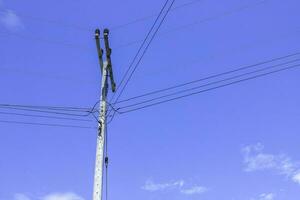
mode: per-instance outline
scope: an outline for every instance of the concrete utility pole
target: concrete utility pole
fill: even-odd
[[[104,35],[106,54],[106,62],[103,61],[103,51],[100,44],[100,31],[98,28],[95,32],[95,37],[99,60],[100,65],[102,74],[101,94],[100,101],[100,111],[98,123],[97,147],[96,156],[95,172],[94,183],[94,187],[93,200],[102,200],[103,186],[103,180],[104,158],[104,146],[106,142],[106,124],[107,104],[108,82],[108,76],[111,80],[112,91],[115,92],[115,83],[113,78],[113,74],[111,60],[110,56],[111,52],[109,45],[108,37],[109,33],[108,29],[104,29]],[[105,158],[105,164],[108,165],[108,158]]]

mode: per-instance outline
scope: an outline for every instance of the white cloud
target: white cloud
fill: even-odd
[[[29,200],[31,199],[27,196],[23,194],[15,194],[14,196],[14,200]],[[1,1],[0,3],[1,5]]]
[[[142,188],[144,190],[152,192],[160,191],[175,190],[181,193],[186,195],[190,195],[201,194],[206,192],[209,190],[205,187],[196,185],[192,187],[186,187],[186,185],[185,181],[181,180],[176,181],[172,181],[164,183],[155,183],[151,180],[148,180]]]
[[[50,194],[40,199],[42,200],[84,200],[83,198],[74,193],[52,193],[54,194]]]
[[[7,29],[12,30],[18,30],[23,28],[23,24],[21,20],[15,12],[11,10],[5,10],[0,12],[0,23],[6,27]]]
[[[261,144],[259,144],[252,146],[248,146],[244,148],[243,149],[242,151],[244,154],[245,171],[249,171],[248,172],[260,170],[271,169],[275,167],[276,165],[275,156],[270,154],[263,154],[262,152],[264,148]]]
[[[268,154],[263,152],[265,147],[261,144],[255,144],[257,145],[252,145],[244,147],[242,150],[244,157],[244,162],[245,168],[243,169],[247,172],[260,171],[267,170],[271,170],[285,176],[289,178],[293,181],[299,184],[300,184],[300,174],[299,169],[298,162],[293,161],[291,158],[286,155],[280,154]]]
[[[184,181],[181,180],[177,181],[170,182],[166,183],[154,183],[153,181],[149,180],[148,180],[142,188],[143,189],[149,191],[159,191],[171,189],[180,188],[184,185]]]
[[[260,195],[256,198],[252,198],[249,200],[275,200],[276,195],[273,193],[264,193]]]
[[[185,189],[182,189],[180,192],[187,195],[201,194],[206,192],[209,190],[205,187],[199,186],[193,186],[193,187]]]
[[[300,172],[297,172],[293,177],[293,181],[299,184],[300,184]]]
[[[257,200],[274,200],[275,198],[275,194],[271,193],[266,194],[265,192],[264,194],[262,194],[259,196]]]
[[[15,194],[14,196],[14,200],[83,200],[85,199],[81,197],[74,193],[53,193],[46,195],[40,198],[30,198],[24,194]]]

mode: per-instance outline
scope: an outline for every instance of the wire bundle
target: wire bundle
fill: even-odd
[[[250,65],[241,67],[231,70],[217,74],[195,80],[188,82],[157,90],[118,101],[111,105],[120,113],[118,114],[123,114],[135,111],[154,106],[172,101],[178,100],[184,98],[217,89],[251,80],[270,75],[284,71],[289,70],[296,68],[300,66],[300,53],[295,53],[284,56],[275,58]]]
[[[4,123],[17,124],[34,125],[45,126],[58,127],[79,128],[93,128],[95,127],[85,125],[89,122],[94,122],[94,120],[88,118],[91,116],[94,116],[94,113],[99,112],[93,108],[68,107],[39,106],[27,105],[3,104],[0,104],[0,115],[11,116],[16,116],[22,118],[30,119],[30,122],[24,121],[18,121],[0,120],[0,122]],[[44,122],[32,122],[37,120],[42,121]],[[55,121],[55,123],[51,123],[49,122]],[[59,124],[56,122],[60,122]],[[76,124],[72,123],[76,122]],[[65,123],[68,122],[68,124]]]

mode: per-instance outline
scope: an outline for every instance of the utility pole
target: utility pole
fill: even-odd
[[[112,91],[115,92],[116,86],[113,78],[113,74],[111,58],[111,50],[109,44],[108,36],[110,31],[107,29],[104,30],[104,37],[106,53],[106,62],[103,61],[103,51],[100,44],[100,31],[98,28],[95,32],[96,45],[98,54],[99,62],[102,74],[101,88],[100,107],[100,111],[98,123],[97,147],[96,154],[95,174],[94,181],[94,185],[93,200],[102,200],[103,192],[103,182],[104,160],[107,167],[108,161],[107,157],[104,159],[104,148],[106,141],[106,123],[107,105],[108,83],[108,77],[110,77]]]

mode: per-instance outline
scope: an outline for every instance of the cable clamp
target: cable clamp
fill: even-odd
[[[107,169],[108,165],[109,160],[107,156],[105,158],[105,162],[106,167]]]

